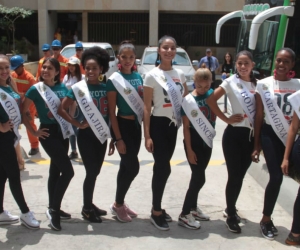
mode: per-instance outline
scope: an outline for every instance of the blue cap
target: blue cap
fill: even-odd
[[[78,42],[75,44],[75,48],[83,48],[82,42],[78,41],[80,42]]]
[[[51,43],[51,47],[62,47],[61,42],[58,40],[53,40],[52,45]]]
[[[23,58],[19,55],[16,55],[10,58],[10,62],[11,66],[10,65],[11,70],[14,70],[20,66],[24,64],[24,62]]]
[[[42,51],[50,50],[50,45],[48,44],[43,44],[42,49]]]

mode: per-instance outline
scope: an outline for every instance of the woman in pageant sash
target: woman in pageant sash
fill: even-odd
[[[118,220],[122,222],[130,222],[132,218],[137,217],[137,213],[128,206],[124,201],[128,191],[132,182],[139,172],[140,165],[139,162],[138,155],[141,143],[141,125],[143,117],[143,110],[144,104],[142,99],[143,97],[143,81],[140,75],[136,71],[135,61],[136,55],[135,48],[129,41],[125,41],[120,44],[118,55],[119,63],[119,71],[114,73],[107,81],[107,92],[109,111],[109,115],[112,127],[112,136],[118,151],[121,158],[118,175],[117,176],[117,184],[115,202],[110,207],[112,214],[116,215]],[[116,109],[118,110],[118,114],[116,116]]]
[[[300,89],[300,83],[299,79],[293,79],[295,74],[292,70],[295,64],[296,57],[294,51],[288,48],[282,48],[276,54],[274,75],[260,80],[257,85],[257,108],[255,122],[255,142],[252,157],[254,162],[258,162],[261,149],[262,148],[266,162],[270,178],[265,190],[264,200],[263,215],[260,222],[260,226],[263,237],[273,240],[278,233],[277,227],[275,227],[271,218],[280,190],[283,177],[281,166],[283,159],[288,135],[289,125],[293,117],[294,109],[289,100],[289,96]]]
[[[210,220],[209,216],[203,213],[201,209],[197,205],[198,195],[205,182],[205,171],[210,159],[212,151],[213,139],[216,133],[214,129],[216,118],[215,114],[210,109],[205,100],[214,92],[211,88],[212,75],[209,69],[205,68],[199,68],[194,75],[195,88],[192,93],[191,93],[185,97],[182,106],[183,131],[184,135],[184,148],[192,173],[188,190],[187,191],[181,213],[178,219],[178,224],[189,229],[200,229],[200,220]]]
[[[176,54],[176,42],[174,38],[169,36],[164,36],[159,40],[158,51],[158,55],[156,63],[157,67],[146,74],[144,85],[144,127],[145,145],[148,152],[152,153],[155,161],[153,168],[152,190],[153,196],[151,214],[150,220],[155,227],[161,230],[169,230],[168,222],[172,221],[172,219],[161,206],[162,199],[165,187],[169,176],[171,172],[170,162],[176,145],[177,131],[181,124],[181,111],[182,97],[186,89],[186,80],[183,71],[172,68],[172,61]]]
[[[241,233],[241,229],[239,225],[240,219],[239,215],[237,214],[236,203],[240,193],[245,175],[252,162],[251,155],[253,148],[253,126],[255,114],[255,92],[256,80],[252,72],[254,65],[252,54],[247,51],[241,51],[236,56],[236,73],[223,81],[219,88],[216,89],[212,95],[208,98],[207,102],[215,114],[221,119],[228,124],[224,132],[222,140],[222,146],[226,162],[228,174],[228,179],[225,191],[227,208],[223,211],[223,215],[227,217],[226,222],[229,231],[236,233]],[[233,115],[230,117],[226,117],[217,105],[217,100],[226,93],[230,101]]]
[[[21,223],[30,229],[39,229],[40,223],[35,218],[33,213],[29,210],[24,197],[20,178],[20,174],[15,147],[21,138],[18,131],[19,126],[21,122],[21,116],[19,108],[20,98],[16,88],[11,84],[10,73],[10,60],[4,55],[0,55],[0,169],[1,173],[0,184],[0,225],[19,223],[19,216],[11,215],[8,211],[3,209],[3,205],[5,184],[8,178],[11,192],[21,211],[21,215],[20,217]]]
[[[50,221],[51,228],[56,231],[61,231],[60,219],[70,219],[71,215],[60,209],[64,194],[74,174],[73,168],[70,160],[68,156],[69,141],[68,137],[73,134],[72,126],[56,113],[59,105],[60,105],[60,100],[64,98],[68,91],[64,84],[60,83],[60,63],[54,58],[46,58],[43,63],[41,71],[40,82],[32,86],[25,95],[25,100],[23,104],[22,116],[24,124],[29,131],[35,136],[38,137],[42,146],[51,159],[49,172],[48,185],[49,204],[46,213],[47,216]],[[38,130],[34,130],[30,123],[26,114],[28,108],[32,102],[35,104],[40,121],[40,126]]]
[[[283,174],[287,176],[292,176],[300,184],[300,177],[299,179],[300,169],[300,138],[298,134],[300,125],[300,90],[293,94],[288,97],[289,102],[290,102],[294,109],[294,112],[291,124],[289,129],[288,134],[285,152],[283,160],[281,167]],[[291,245],[300,245],[300,188],[299,186],[297,196],[294,205],[293,217],[293,221],[291,231],[286,240],[286,244]]]
[[[103,49],[95,46],[84,51],[82,55],[82,64],[85,71],[85,79],[73,85],[59,107],[59,114],[73,125],[79,128],[78,132],[77,141],[79,150],[86,172],[86,176],[83,185],[83,207],[81,213],[85,220],[95,223],[102,223],[101,216],[107,215],[107,212],[97,207],[93,202],[93,196],[97,178],[100,172],[105,156],[107,145],[107,140],[110,136],[108,121],[106,87],[104,80],[104,75],[109,68],[109,54]],[[83,117],[82,121],[78,121],[69,114],[68,110],[76,101],[81,113],[79,117]]]

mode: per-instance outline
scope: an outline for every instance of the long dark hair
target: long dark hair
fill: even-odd
[[[161,37],[158,42],[158,49],[160,48],[162,43],[166,40],[169,39],[173,41],[175,45],[176,46],[177,46],[177,42],[176,41],[173,37],[166,35],[162,37]],[[155,62],[155,66],[158,66],[160,63],[160,59],[161,61],[159,53],[157,53],[157,58]],[[172,66],[172,61],[171,64]]]
[[[119,57],[120,55],[124,49],[128,49],[132,50],[136,57],[136,51],[134,46],[129,40],[125,40],[121,42],[119,48],[118,53]],[[132,73],[134,71],[136,71],[136,66],[135,61],[131,69]]]
[[[54,58],[48,57],[50,58],[45,58],[42,64],[42,68],[43,66],[48,60],[50,63],[55,69],[58,73],[54,78],[55,85],[60,84],[60,64],[58,60]],[[44,81],[43,77],[41,75],[40,77],[40,81]]]
[[[253,63],[254,59],[253,61],[253,54],[246,50],[242,50],[244,51],[240,51],[236,56],[235,61],[237,61],[240,56],[244,55],[248,57]],[[251,70],[250,76],[250,80],[254,85],[255,87],[257,84],[257,80],[254,75],[253,70]],[[240,77],[239,73],[236,68],[236,75],[239,79]]]
[[[77,79],[77,81],[81,81],[82,80],[82,76],[81,72],[80,67],[78,64],[74,64],[75,68],[75,76]],[[68,80],[70,79],[71,75],[71,73],[69,69],[68,68],[67,77],[68,75]]]
[[[12,89],[12,90],[18,94],[20,94],[18,91],[18,89],[16,89],[16,86],[12,84],[12,81],[11,76],[9,76],[6,81],[6,84],[10,86]],[[0,58],[7,60],[10,66],[10,62],[9,58],[5,55],[4,54],[0,54]]]
[[[233,56],[230,54],[232,53],[226,52],[224,56],[224,64],[227,64],[226,55],[229,55],[230,56],[230,60],[229,64],[232,65],[233,65]]]

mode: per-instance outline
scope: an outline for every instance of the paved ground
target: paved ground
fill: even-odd
[[[170,225],[171,230],[163,233],[152,226],[149,220],[151,201],[152,156],[146,152],[142,143],[140,155],[141,167],[140,172],[134,181],[126,198],[126,202],[140,214],[132,223],[120,223],[109,213],[103,218],[103,224],[92,224],[83,220],[80,214],[82,205],[82,185],[85,174],[84,167],[79,163],[74,162],[75,175],[65,195],[62,205],[62,209],[72,214],[72,220],[62,222],[62,231],[56,232],[50,229],[45,213],[48,204],[47,185],[49,158],[40,146],[41,153],[27,160],[25,171],[21,172],[23,188],[28,205],[35,213],[37,219],[41,221],[41,228],[36,231],[29,230],[19,224],[0,227],[0,249],[121,249],[241,249],[287,249],[284,241],[289,232],[292,220],[291,213],[298,185],[286,177],[283,184],[289,187],[288,191],[284,189],[273,214],[274,222],[279,230],[279,234],[274,241],[268,241],[261,236],[259,225],[263,202],[264,188],[267,179],[262,177],[267,175],[263,165],[253,165],[246,176],[237,207],[242,218],[242,232],[239,236],[228,231],[221,211],[225,208],[225,197],[224,192],[227,179],[227,172],[221,146],[221,138],[225,125],[218,120],[217,125],[217,135],[215,141],[213,153],[206,177],[207,181],[200,193],[198,202],[203,211],[211,216],[211,220],[207,222],[201,222],[201,229],[193,231],[178,226],[177,221],[189,181],[190,175],[190,170],[185,157],[182,144],[182,128],[178,134],[177,146],[172,161],[172,173],[167,184],[163,201],[164,207],[174,220]],[[94,203],[100,207],[109,210],[109,206],[114,200],[116,185],[116,177],[118,169],[119,156],[117,154],[105,157],[105,163],[98,178],[94,196]],[[4,204],[6,209],[15,214],[20,213],[7,185]],[[21,133],[23,137],[21,143],[27,153],[30,148],[24,126],[22,126]]]

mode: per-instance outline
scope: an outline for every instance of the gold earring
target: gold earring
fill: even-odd
[[[101,73],[98,77],[99,82],[102,82],[104,79],[104,75],[102,74]]]

